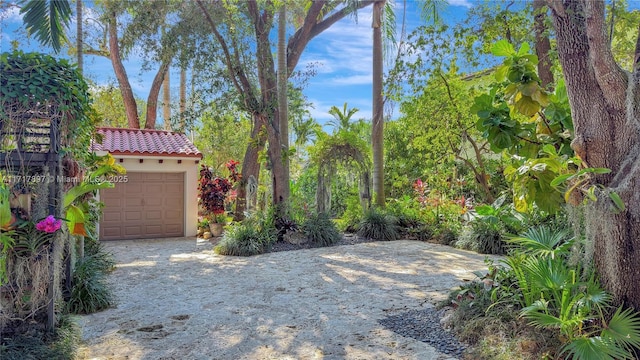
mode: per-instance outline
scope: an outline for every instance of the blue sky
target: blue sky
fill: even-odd
[[[297,69],[304,69],[307,64],[312,63],[316,64],[317,75],[310,80],[304,92],[313,106],[310,114],[322,124],[333,117],[327,111],[334,105],[341,107],[345,101],[351,107],[356,107],[361,110],[354,117],[370,119],[371,115],[372,81],[372,71],[371,67],[372,49],[371,7],[359,11],[357,24],[353,17],[345,18],[312,40],[308,45],[300,59]],[[26,39],[23,32],[15,32],[22,27],[22,20],[18,8],[11,8],[0,14],[1,28],[0,46],[2,51],[11,51],[11,41],[18,40],[22,51],[35,51],[50,52],[35,41]],[[154,71],[142,71],[142,59],[134,55],[124,63],[133,89],[138,97],[146,99]],[[85,75],[100,86],[110,82],[115,83],[115,76],[109,59],[92,56],[85,56]],[[466,0],[450,0],[448,8],[443,11],[442,16],[447,23],[455,18],[462,18],[472,2]],[[407,33],[420,24],[418,5],[416,1],[408,0],[406,12]],[[178,72],[173,70],[171,80],[173,94],[177,94]],[[404,1],[396,0],[397,17],[400,22]],[[87,16],[91,16],[91,12],[86,10]]]

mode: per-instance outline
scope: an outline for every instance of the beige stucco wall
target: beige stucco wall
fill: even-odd
[[[198,163],[199,159],[191,157],[157,156],[114,155],[116,162],[124,167],[127,171],[134,172],[154,172],[177,173],[184,173],[184,181],[185,187],[184,191],[185,207],[184,232],[185,236],[190,237],[196,236],[197,230],[198,195],[197,192],[199,168]],[[181,159],[181,163],[177,162]],[[161,164],[159,160],[163,161]]]

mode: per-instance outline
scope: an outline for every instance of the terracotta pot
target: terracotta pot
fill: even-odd
[[[224,224],[220,223],[211,223],[209,224],[210,230],[212,235],[217,237],[222,235],[223,231]]]

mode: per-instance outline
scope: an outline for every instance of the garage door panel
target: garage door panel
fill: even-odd
[[[133,173],[129,172],[127,183],[117,183],[115,188],[101,190],[101,199],[105,204],[100,230],[102,240],[129,239],[184,236],[184,173]]]
[[[148,182],[161,182],[166,180],[169,174],[165,173],[145,173],[144,176],[144,180]]]
[[[118,211],[119,212],[109,211],[104,211],[103,214],[103,220],[107,222],[117,222],[122,221],[122,213]]]
[[[163,218],[163,212],[160,210],[148,210],[150,211],[146,211],[144,215],[146,220],[162,220]]]
[[[145,206],[157,207],[161,207],[163,205],[163,201],[162,197],[158,196],[159,197],[152,198],[148,198],[144,199],[145,201]]]
[[[167,173],[166,176],[166,180],[174,182],[182,182],[183,176],[183,174],[179,173]]]

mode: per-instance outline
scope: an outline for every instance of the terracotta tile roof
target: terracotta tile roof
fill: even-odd
[[[98,143],[94,140],[91,145],[91,151],[106,151],[114,155],[138,155],[167,156],[180,156],[202,158],[202,154],[184,134],[167,131],[143,129],[105,128],[98,128],[97,133],[102,135],[103,139],[102,143]]]

